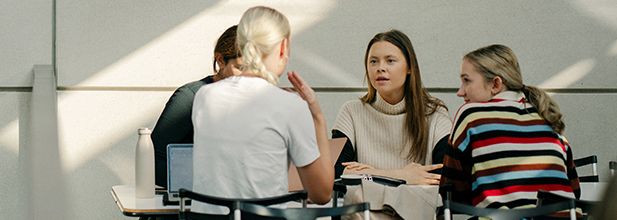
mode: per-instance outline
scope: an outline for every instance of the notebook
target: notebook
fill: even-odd
[[[288,187],[290,192],[303,190],[304,189],[299,176],[296,166],[292,162],[289,167],[288,174],[288,183],[289,187]],[[348,138],[335,138],[329,140],[331,162],[334,166]]]
[[[180,188],[192,189],[193,183],[192,181],[193,177],[193,144],[169,144],[167,147],[167,198],[168,201],[179,201],[178,193]]]

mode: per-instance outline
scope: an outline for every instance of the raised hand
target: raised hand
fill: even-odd
[[[317,101],[315,93],[311,87],[294,71],[290,71],[292,72],[288,72],[288,79],[294,87],[303,100],[305,100],[309,105]]]

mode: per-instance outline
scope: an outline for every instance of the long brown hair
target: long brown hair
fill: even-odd
[[[405,123],[404,128],[407,132],[409,137],[408,142],[413,143],[407,155],[408,160],[424,162],[427,154],[429,135],[428,117],[436,112],[439,107],[447,108],[443,102],[437,98],[431,96],[423,85],[421,79],[419,67],[412,43],[408,37],[400,31],[394,29],[386,32],[379,33],[372,38],[367,47],[364,59],[366,80],[369,81],[367,94],[360,99],[364,103],[373,103],[376,99],[376,90],[370,83],[367,64],[369,52],[372,45],[377,42],[386,41],[394,45],[399,48],[404,56],[411,74],[407,74],[404,85],[405,113]]]
[[[504,45],[494,44],[470,52],[464,56],[464,59],[471,63],[478,72],[482,73],[486,82],[492,81],[495,77],[500,77],[508,90],[515,91],[521,91],[525,95],[528,102],[536,108],[539,114],[552,128],[557,133],[562,134],[565,128],[565,124],[562,119],[562,115],[556,102],[545,92],[541,89],[536,87],[524,85],[518,61],[516,56],[510,48]]]

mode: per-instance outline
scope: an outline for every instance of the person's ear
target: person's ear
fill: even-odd
[[[217,51],[214,55],[215,60],[217,64],[219,67],[219,69],[223,68],[225,65],[225,63],[224,58],[222,54],[218,52]]]
[[[289,46],[289,42],[288,38],[284,38],[281,42],[280,46],[280,50],[279,57],[282,58],[286,58],[288,55],[289,49],[288,44]]]
[[[492,83],[491,92],[494,96],[495,95],[499,93],[504,90],[505,86],[503,81],[501,77],[497,76],[493,78]]]

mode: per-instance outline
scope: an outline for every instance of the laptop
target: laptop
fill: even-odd
[[[180,188],[183,188],[191,190],[193,185],[193,144],[168,144],[167,149],[167,201],[175,202],[180,200],[178,193]]]
[[[299,176],[296,166],[292,162],[289,167],[288,174],[288,186],[289,192],[300,191],[304,189]],[[331,162],[334,166],[348,138],[335,138],[329,140],[330,152],[331,158]]]

